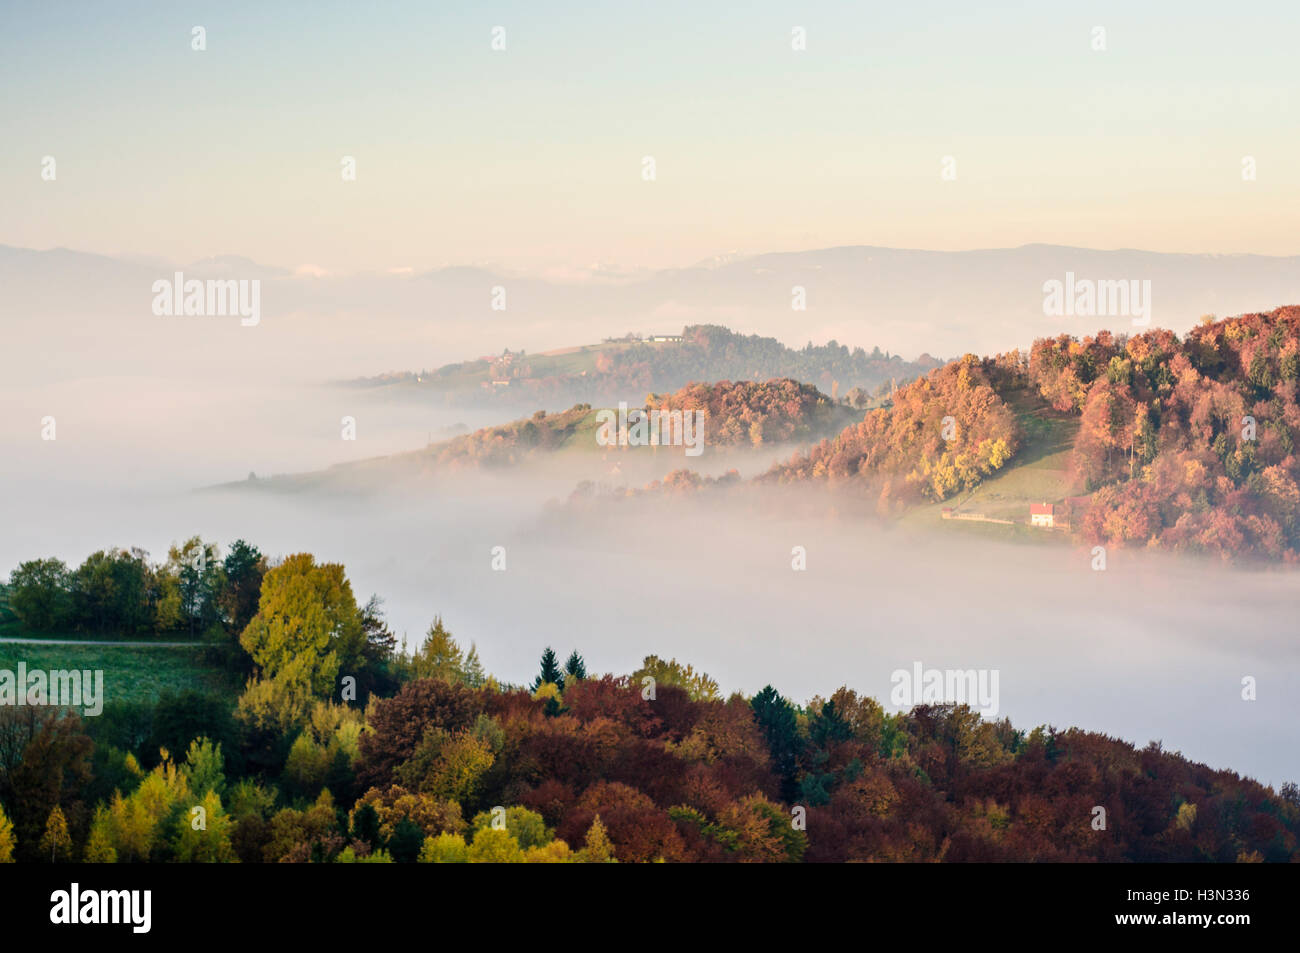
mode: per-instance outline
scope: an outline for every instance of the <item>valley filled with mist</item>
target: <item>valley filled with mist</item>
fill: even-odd
[[[898,524],[877,514],[872,498],[805,487],[744,486],[739,492],[569,501],[583,480],[603,490],[642,486],[684,466],[717,478],[734,468],[747,480],[790,456],[797,445],[707,451],[693,460],[676,448],[598,448],[531,459],[515,467],[407,472],[336,464],[404,454],[464,429],[496,423],[491,409],[421,409],[315,383],[236,386],[197,376],[168,382],[108,378],[12,391],[4,441],[9,451],[0,503],[0,565],[53,555],[73,566],[97,549],[138,546],[157,557],[194,534],[226,547],[237,538],[251,541],[272,559],[303,551],[344,565],[359,599],[380,595],[390,625],[414,651],[436,615],[464,643],[474,642],[488,670],[511,682],[526,683],[543,646],[581,651],[593,671],[630,672],[649,654],[680,659],[715,677],[724,691],[751,694],[774,680],[796,699],[828,694],[845,683],[888,704],[891,673],[921,660],[928,668],[1001,670],[1001,716],[1021,727],[1078,725],[1143,745],[1155,739],[1193,759],[1277,784],[1293,778],[1300,709],[1300,648],[1292,631],[1298,583],[1294,568],[1242,568],[1140,550],[1113,551],[1106,572],[1093,572],[1089,548],[1054,538],[1015,543],[986,539],[952,523]],[[44,412],[57,414],[58,440],[32,439]],[[265,478],[313,471],[336,477],[302,484]],[[1259,701],[1239,700],[1244,676],[1259,679]],[[357,440],[342,441],[338,421],[355,416]],[[806,548],[807,570],[792,569],[792,550]],[[504,547],[505,570],[493,568],[495,547]]]

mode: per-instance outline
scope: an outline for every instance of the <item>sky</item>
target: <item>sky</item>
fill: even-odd
[[[652,4],[548,3],[2,3],[0,9],[0,244],[186,261],[235,253],[269,264],[337,273],[476,264],[556,277],[600,265],[626,271],[690,265],[713,256],[851,245],[944,249],[1010,247],[1032,242],[1190,252],[1300,253],[1300,133],[1294,3],[1215,4],[1196,2],[976,5],[952,2],[703,5],[670,1]],[[344,156],[356,159],[356,181],[342,180]],[[192,50],[193,27],[205,28],[206,50]],[[46,155],[57,163],[53,182],[40,176]],[[806,50],[792,50],[794,28],[806,30]],[[1245,156],[1255,159],[1256,179],[1242,180]],[[492,49],[493,28],[504,28],[505,50]],[[642,177],[646,156],[655,158],[655,180]]]

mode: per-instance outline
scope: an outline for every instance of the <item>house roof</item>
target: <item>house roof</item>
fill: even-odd
[[[1053,504],[1044,503],[1042,504],[1030,504],[1030,511],[1031,515],[1053,515],[1054,509]]]

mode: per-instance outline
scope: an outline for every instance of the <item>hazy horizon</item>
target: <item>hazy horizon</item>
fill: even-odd
[[[280,278],[346,278],[380,274],[398,277],[415,277],[442,270],[482,270],[503,276],[546,280],[560,284],[593,281],[615,282],[634,281],[658,271],[708,270],[741,261],[764,257],[852,251],[878,251],[941,254],[1002,252],[1041,248],[1090,253],[1135,253],[1166,256],[1284,259],[1300,258],[1300,243],[1294,251],[1263,252],[1251,249],[1230,252],[1188,251],[1183,249],[1121,246],[1087,246],[1048,241],[1028,241],[1015,244],[955,247],[887,246],[863,241],[834,245],[748,251],[743,253],[733,249],[655,267],[633,265],[623,269],[604,268],[598,262],[584,267],[575,263],[562,269],[513,268],[509,262],[492,260],[448,260],[379,271],[371,269],[331,272],[281,261],[256,260],[236,250],[229,249],[188,260],[167,257],[161,250],[153,253],[129,253],[105,249],[56,245],[38,248],[0,241],[0,246],[17,251],[82,253],[147,267],[171,268],[227,266],[235,262],[245,262],[259,269],[277,272]]]

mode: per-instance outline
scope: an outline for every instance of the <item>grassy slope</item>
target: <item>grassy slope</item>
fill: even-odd
[[[226,673],[205,663],[199,648],[123,647],[108,645],[56,645],[0,643],[0,669],[16,671],[19,662],[24,662],[29,670],[103,670],[105,701],[133,701],[156,700],[165,692],[179,693],[187,690],[228,694],[240,689]]]
[[[1067,534],[1028,527],[1029,503],[1058,503],[1076,490],[1069,483],[1067,469],[1069,453],[1079,426],[1079,419],[1058,413],[1027,392],[1006,395],[1007,402],[1017,414],[1025,434],[1024,442],[1012,463],[973,490],[940,503],[929,503],[914,507],[900,520],[904,525],[925,526],[940,525],[942,508],[950,506],[958,513],[982,514],[990,518],[1015,520],[1015,525],[1008,525],[957,520],[942,522],[943,529],[1006,540],[1029,541],[1063,541]]]

